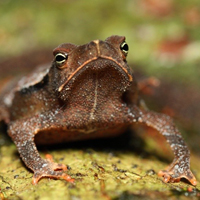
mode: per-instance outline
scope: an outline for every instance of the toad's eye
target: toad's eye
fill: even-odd
[[[129,48],[127,43],[124,41],[125,42],[121,43],[120,48],[124,55],[127,56]]]
[[[62,65],[67,59],[67,54],[61,53],[57,53],[55,56],[55,60],[57,64]]]

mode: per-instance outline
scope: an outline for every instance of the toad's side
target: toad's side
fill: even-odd
[[[178,181],[182,178],[186,178],[195,186],[197,181],[190,170],[190,158],[189,151],[176,127],[168,116],[149,111],[142,110],[138,107],[137,88],[136,82],[126,61],[126,57],[128,52],[128,46],[125,41],[125,37],[115,36],[111,36],[104,41],[98,40],[94,40],[87,44],[79,46],[67,43],[60,46],[54,50],[54,54],[55,58],[50,68],[46,66],[34,72],[29,76],[23,78],[17,82],[17,86],[10,92],[10,86],[0,95],[0,118],[8,124],[8,132],[15,143],[18,149],[20,155],[25,164],[34,172],[33,183],[35,184],[43,177],[62,178],[68,181],[74,181],[65,173],[66,165],[54,163],[52,161],[41,158],[36,148],[35,143],[40,144],[50,144],[74,140],[79,140],[93,138],[106,137],[122,133],[125,128],[134,123],[143,123],[156,129],[164,136],[174,152],[175,157],[173,162],[167,169],[160,172],[166,182],[171,181],[171,182]]]

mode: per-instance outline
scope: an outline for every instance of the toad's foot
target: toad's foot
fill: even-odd
[[[169,116],[145,110],[141,110],[136,107],[134,107],[134,112],[138,112],[133,116],[139,116],[138,121],[139,122],[146,124],[146,125],[155,129],[161,133],[169,144],[173,152],[175,157],[171,165],[165,170],[159,171],[159,175],[164,177],[164,181],[167,182],[179,182],[181,178],[184,178],[188,180],[191,184],[195,186],[197,182],[194,176],[190,170],[190,152],[181,135],[179,131],[176,127],[173,121]]]
[[[64,171],[68,170],[67,169],[66,165],[62,164],[60,164],[49,161],[49,159],[47,160],[43,160],[41,167],[34,170],[34,175],[32,180],[32,184],[36,185],[41,178],[46,177],[57,179],[63,179],[69,182],[73,183],[75,181],[71,177],[64,172]],[[60,171],[55,171],[57,170],[62,170]]]
[[[178,165],[173,166],[175,167],[169,167],[165,170],[161,170],[158,174],[158,175],[163,177],[164,178],[164,182],[178,182],[183,178],[187,179],[192,185],[196,186],[197,182],[196,179],[190,170],[191,169],[182,170],[182,169],[178,167]]]
[[[43,120],[38,120],[38,115],[36,115],[36,116],[30,119],[30,121],[24,120],[26,121],[20,120],[10,125],[9,128],[8,132],[9,134],[13,139],[17,147],[21,157],[24,162],[28,168],[30,168],[34,173],[32,181],[32,184],[37,184],[40,179],[44,177],[52,178],[57,179],[63,179],[69,182],[74,182],[74,179],[73,179],[66,173],[65,172],[67,169],[66,165],[62,164],[54,163],[52,158],[50,155],[46,155],[47,159],[42,159],[37,149],[35,144],[34,137],[38,130],[41,130],[41,123],[37,124],[35,123],[36,121],[40,122]],[[26,126],[22,126],[22,124],[26,124]],[[30,129],[33,128],[35,129]]]

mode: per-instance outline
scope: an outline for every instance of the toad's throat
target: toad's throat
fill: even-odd
[[[67,120],[72,121],[76,121],[76,125],[71,128],[76,129],[77,128],[89,133],[95,131],[96,127],[101,128],[105,123],[112,124],[118,116],[125,112],[125,108],[123,102],[123,95],[129,85],[128,86],[129,80],[128,82],[127,77],[118,70],[108,64],[99,70],[94,70],[91,68],[95,67],[94,63],[89,65],[88,69],[77,75],[75,80],[63,88],[60,94],[60,98],[63,102],[62,106],[65,105],[62,109],[67,111],[68,116]],[[78,127],[76,126],[78,123]]]
[[[89,68],[90,64],[97,61],[97,60],[100,61],[102,60],[102,64],[98,67],[93,67],[93,70],[98,70],[102,68],[105,64],[103,64],[105,61],[106,65],[110,65],[110,67],[114,67],[117,70],[124,76],[125,76],[127,81],[130,83],[133,81],[132,76],[129,71],[118,62],[111,57],[105,56],[101,56],[99,57],[94,57],[94,58],[89,60],[85,62],[76,69],[68,78],[58,89],[59,92],[62,91],[65,86],[69,84],[75,80],[77,76],[87,69]],[[91,66],[95,66],[95,63],[94,65]]]
[[[96,109],[97,105],[97,101],[98,89],[98,79],[96,76],[95,82],[94,95],[94,99],[93,106],[90,113],[89,121],[91,121],[95,119],[94,113]]]

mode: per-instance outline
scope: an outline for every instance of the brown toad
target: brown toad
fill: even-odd
[[[42,159],[39,154],[35,144],[50,144],[83,139],[106,137],[122,133],[126,128],[134,123],[142,123],[154,128],[162,134],[170,145],[175,157],[173,162],[167,169],[160,172],[159,174],[164,177],[164,182],[173,182],[178,181],[182,178],[186,178],[191,184],[196,185],[196,180],[190,169],[190,153],[178,130],[170,117],[140,108],[140,102],[138,98],[137,85],[131,70],[127,64],[126,59],[128,51],[128,46],[125,41],[125,37],[115,36],[111,36],[104,41],[98,40],[91,41],[87,44],[78,46],[70,43],[63,44],[54,50],[54,54],[55,58],[50,67],[44,67],[36,70],[30,75],[8,85],[0,94],[0,120],[4,120],[8,125],[8,133],[16,145],[20,155],[26,166],[34,172],[33,181],[34,185],[43,177],[58,178],[62,178],[69,181],[74,181],[65,173],[66,167],[64,164],[58,164],[53,162],[49,159]],[[59,169],[62,171],[55,171]]]

